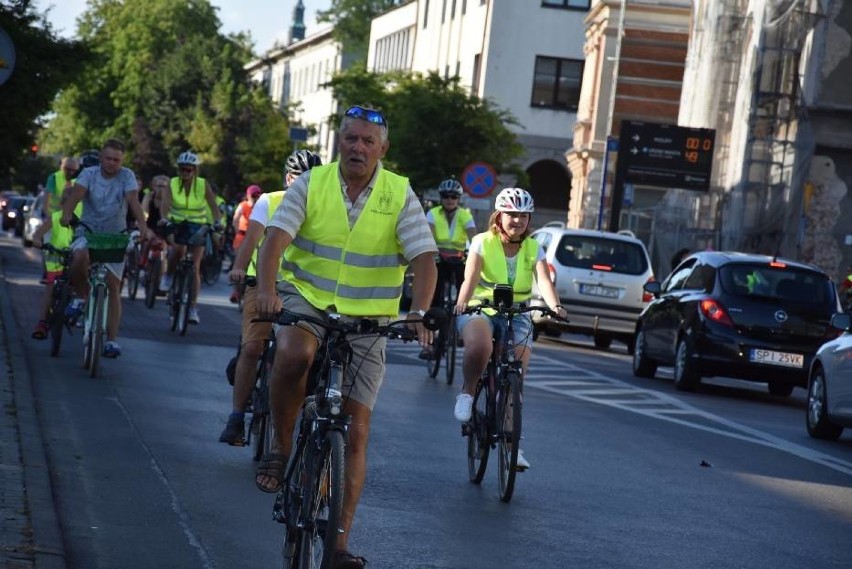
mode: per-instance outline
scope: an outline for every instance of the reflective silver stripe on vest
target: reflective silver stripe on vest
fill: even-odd
[[[397,268],[401,266],[399,255],[396,253],[388,255],[367,255],[359,253],[348,252],[345,257],[344,262],[345,265],[362,268]]]
[[[331,293],[335,293],[337,281],[321,277],[313,273],[308,272],[297,265],[289,261],[283,261],[281,266],[283,270],[292,272],[296,278],[307,282],[316,288]]]
[[[335,261],[340,261],[343,253],[343,249],[324,245],[318,243],[297,235],[292,242],[293,245],[315,256]]]
[[[337,296],[343,298],[369,300],[389,299],[392,300],[400,297],[402,293],[402,285],[395,287],[356,287],[345,285],[340,285],[337,290]]]

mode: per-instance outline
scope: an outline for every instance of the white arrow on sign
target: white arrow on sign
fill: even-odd
[[[640,140],[640,136],[638,134],[634,134],[632,138],[635,142],[638,142]]]
[[[631,148],[630,152],[635,155],[639,152],[637,148],[633,147],[634,148]]]

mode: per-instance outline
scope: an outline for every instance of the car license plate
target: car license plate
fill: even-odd
[[[750,349],[750,361],[757,363],[788,367],[802,368],[804,363],[804,359],[802,354],[789,353],[760,349]]]
[[[580,284],[579,290],[581,294],[611,298],[615,299],[619,297],[619,289],[611,287],[596,285]]]

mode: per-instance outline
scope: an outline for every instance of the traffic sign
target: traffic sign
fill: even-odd
[[[464,168],[462,172],[461,184],[464,190],[472,197],[477,198],[489,197],[496,187],[497,183],[497,176],[496,172],[492,166],[484,162],[473,162]]]
[[[709,129],[680,127],[676,125],[650,123],[626,120],[622,122],[619,140],[618,167],[625,183],[702,191],[709,191],[715,136],[715,130]]]
[[[16,61],[16,53],[14,45],[10,37],[4,29],[0,28],[0,85],[4,84],[10,77],[14,69]]]
[[[307,128],[297,127],[289,127],[289,137],[291,141],[296,142],[306,142],[308,137],[308,132]]]

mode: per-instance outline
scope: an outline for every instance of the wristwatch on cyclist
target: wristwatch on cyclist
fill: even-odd
[[[426,312],[425,310],[420,309],[413,311],[416,313],[422,318],[425,316]]]

